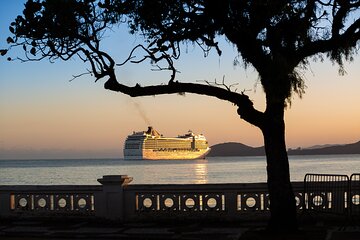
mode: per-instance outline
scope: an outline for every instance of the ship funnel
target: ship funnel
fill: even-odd
[[[152,126],[148,126],[148,129],[146,133],[149,134],[151,134],[153,130],[153,127]]]
[[[159,132],[158,132],[151,126],[149,126],[147,132],[145,133],[156,137],[160,137],[161,136]]]

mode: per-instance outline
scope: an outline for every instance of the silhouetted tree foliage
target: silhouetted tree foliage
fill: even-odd
[[[26,3],[22,16],[18,16],[10,27],[11,35],[7,40],[10,45],[8,49],[1,50],[1,55],[6,55],[10,48],[21,46],[25,52],[25,58],[18,58],[23,61],[38,61],[46,58],[52,61],[59,59],[66,60],[77,57],[90,64],[90,69],[87,73],[95,75],[96,80],[106,78],[105,88],[134,96],[139,96],[188,92],[212,96],[231,102],[237,106],[240,117],[261,129],[263,134],[267,158],[268,183],[271,205],[271,218],[268,226],[276,230],[291,230],[296,228],[296,210],[294,196],[290,182],[289,169],[285,143],[284,109],[295,92],[301,97],[305,88],[304,80],[298,71],[307,67],[312,58],[330,58],[333,62],[338,64],[340,73],[344,73],[344,61],[351,61],[357,50],[360,35],[359,0],[220,0],[82,0],[30,0]],[[182,83],[176,80],[176,61],[180,56],[182,43],[196,43],[206,54],[214,48],[220,56],[222,52],[217,41],[220,35],[235,46],[245,65],[252,65],[257,71],[266,96],[266,110],[262,112],[255,109],[253,104],[245,94],[232,91],[230,87],[223,84],[207,82],[200,83]],[[153,86],[127,86],[115,75],[115,69],[129,62],[138,63],[148,60],[162,70],[170,70],[169,84]],[[101,41],[106,31],[117,28],[122,24],[127,25],[131,33],[141,33],[144,37],[146,43],[129,50],[129,57],[122,63],[115,62],[109,52],[104,52],[101,47]],[[135,58],[134,53],[141,49],[144,53],[143,58]]]

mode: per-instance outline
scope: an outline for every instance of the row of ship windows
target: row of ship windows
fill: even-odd
[[[153,139],[148,139],[144,142],[151,142],[166,143],[190,143],[194,141],[188,140],[169,140]]]
[[[145,149],[154,149],[154,151],[176,151],[174,150],[181,151],[199,151],[199,149],[204,149],[207,147],[203,148],[199,147],[192,149],[194,148],[188,148],[190,147],[186,148],[187,147],[180,148],[182,147],[164,148],[148,147],[145,146],[144,150]],[[139,147],[132,147],[126,146],[126,149],[139,149]]]
[[[158,148],[160,149],[155,149],[152,151],[159,152],[163,152],[161,151],[167,152],[182,151],[191,151],[196,152],[194,151],[199,151],[199,149],[185,148]]]
[[[157,151],[161,151],[184,150],[195,150],[202,149],[202,147],[200,146],[194,147],[196,148],[188,147],[182,147],[178,146],[172,147],[168,146],[164,147],[160,147],[146,146],[145,144],[144,149],[153,149]],[[139,145],[135,146],[136,145],[125,145],[125,148],[128,149],[139,149]],[[205,145],[204,149],[207,148]]]
[[[129,152],[125,155],[128,156],[142,156],[142,153],[130,152]]]
[[[186,148],[191,149],[191,147],[187,146],[144,146],[145,149],[153,149],[168,148]]]
[[[151,148],[192,148],[192,144],[188,142],[188,143],[165,143],[147,142],[145,142],[144,148],[148,149]],[[125,144],[125,148],[128,149],[138,149],[140,148],[140,144],[138,143],[134,143],[128,142]],[[207,148],[207,144],[203,143],[195,143],[195,148]]]
[[[146,141],[149,142],[153,141],[162,142],[177,142],[175,143],[184,142],[191,142],[194,140],[192,139],[171,139],[157,138],[151,139],[153,138],[147,138]],[[142,141],[146,138],[142,137],[136,137],[128,136],[127,140],[134,141]],[[205,142],[207,144],[209,143],[205,140],[201,140],[199,139],[194,141],[199,142]]]
[[[126,149],[139,149],[140,148],[140,144],[138,143],[126,143],[125,146]]]
[[[165,142],[157,141],[145,141],[145,144],[156,144],[160,145],[158,144],[165,145],[171,144],[182,145],[190,145],[195,143],[188,141],[184,142],[176,141],[178,142],[174,141],[169,141]],[[195,144],[198,145],[207,145],[207,142],[203,141],[196,141]]]
[[[186,139],[180,138],[172,138],[174,139],[166,138],[168,139],[164,138],[147,138],[146,141],[164,141],[162,142],[166,141],[164,142],[169,141],[177,141],[175,142],[184,141],[182,142],[191,141],[189,142],[193,141],[194,139],[190,138],[184,138]],[[196,139],[194,140],[196,141],[207,141],[204,139]]]
[[[167,147],[163,146],[162,147],[156,146],[151,146],[145,145],[144,148],[147,149],[192,149],[191,147],[187,146],[165,146]],[[126,145],[125,148],[128,149],[139,149],[140,147],[139,145],[135,146],[130,145]],[[195,149],[203,149],[207,148],[207,146],[195,146]]]
[[[172,144],[149,144],[145,143],[145,147],[187,147],[191,148],[192,145],[190,144],[174,144],[176,143]]]

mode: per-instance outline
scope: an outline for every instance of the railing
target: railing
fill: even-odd
[[[128,185],[132,179],[124,175],[110,175],[98,180],[103,185],[85,186],[0,186],[0,218],[13,217],[42,217],[46,216],[57,217],[67,216],[71,217],[102,218],[127,222],[132,221],[176,220],[189,219],[213,219],[218,221],[247,220],[253,216],[257,217],[268,217],[270,202],[266,183],[224,184],[148,185]],[[360,215],[360,174],[354,174],[350,177],[337,175],[306,175],[304,182],[292,182],[298,212],[307,211],[320,211],[356,216]]]
[[[95,196],[102,191],[102,186],[58,186],[54,185],[42,186],[25,185],[23,186],[0,186],[0,216],[36,216],[40,215],[43,216],[47,215],[72,216],[95,216]]]
[[[306,174],[304,180],[304,203],[306,204],[305,209],[342,214],[346,214],[348,207],[347,194],[349,190],[349,177],[346,175],[315,174],[314,174]]]
[[[360,174],[352,174],[350,178],[349,201],[351,203],[350,206],[350,212],[351,216],[360,216]]]
[[[182,185],[129,185],[124,191],[126,200],[125,205],[127,206],[125,214],[128,221],[150,219],[178,219],[205,218],[209,220],[213,219],[230,220],[247,219],[253,216],[268,216],[269,208],[269,197],[266,183],[249,183],[245,184],[206,184],[200,185],[196,184]],[[299,212],[302,208],[302,200],[303,182],[294,182],[293,186],[297,200],[297,205]]]

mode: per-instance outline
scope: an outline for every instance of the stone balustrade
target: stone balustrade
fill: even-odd
[[[246,220],[253,216],[258,217],[268,217],[270,204],[266,183],[213,184],[164,184],[160,185],[138,184],[129,184],[133,178],[124,175],[108,175],[98,180],[102,185],[61,185],[35,186],[31,185],[17,186],[0,186],[0,218],[23,217],[62,217],[66,216],[73,217],[100,218],[125,222],[140,221],[202,219],[221,221]],[[341,179],[340,189],[336,189],[336,196],[341,196],[335,198],[334,189],[329,189],[328,179],[324,182],[313,182],[309,185],[305,182],[292,182],[295,195],[297,208],[299,212],[307,210],[325,210],[330,213],[336,207],[341,206],[342,214],[360,214],[360,174],[353,174],[346,185]],[[318,186],[312,190],[303,186]]]
[[[269,210],[269,197],[266,183],[248,183],[244,184],[196,184],[178,185],[174,184],[168,185],[150,185],[144,188],[144,185],[130,185],[125,188],[125,199],[126,207],[125,212],[126,220],[130,221],[151,219],[155,220],[180,219],[198,219],[205,218],[208,220],[227,220],[229,221],[243,219],[247,219],[252,216],[268,216]],[[303,182],[294,182],[293,184],[297,202],[297,209],[302,209],[302,199]]]
[[[95,199],[102,190],[102,186],[93,186],[75,185],[63,186],[53,185],[43,186],[25,185],[23,186],[0,186],[0,217],[27,216],[43,216],[47,215],[62,216],[79,216],[83,215],[90,216],[95,216]]]

